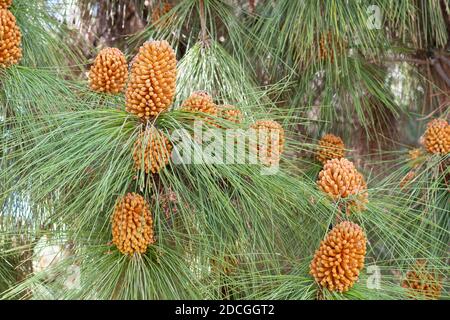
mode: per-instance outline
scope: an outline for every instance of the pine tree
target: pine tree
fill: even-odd
[[[445,0],[371,1],[252,1],[230,0],[36,1],[14,0],[10,8],[2,8],[1,23],[12,25],[12,14],[22,37],[0,38],[16,56],[21,49],[21,58],[0,68],[0,297],[6,299],[426,299],[448,298],[448,276],[450,144],[450,6]],[[249,132],[240,152],[254,156],[254,162],[230,163],[213,160],[240,149],[239,143],[220,145],[206,158],[205,153],[230,132],[237,138]],[[195,163],[185,163],[181,151],[191,150]]]

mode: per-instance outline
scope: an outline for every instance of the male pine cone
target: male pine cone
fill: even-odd
[[[450,153],[450,124],[444,119],[435,119],[428,123],[424,138],[424,143],[425,147],[429,153],[447,155],[445,154]]]
[[[368,201],[367,185],[362,174],[358,172],[353,163],[345,158],[333,159],[326,162],[322,171],[319,172],[319,176],[317,182],[318,188],[328,195],[334,200],[339,200],[342,198],[346,198],[350,196],[357,196],[357,199],[353,200],[348,205],[359,211],[364,209],[365,205]]]
[[[21,32],[16,23],[16,19],[10,11],[6,9],[0,9],[0,66],[5,68],[18,63],[22,57],[21,40]]]
[[[183,103],[181,109],[182,111],[196,113],[201,113],[205,116],[217,116],[218,112],[218,108],[214,103],[212,98],[207,92],[203,91],[194,91]]]
[[[105,48],[100,51],[95,60],[90,70],[89,77],[89,81],[91,89],[97,92],[111,93],[116,94],[122,91],[125,85],[128,75],[128,66],[124,55],[118,48]]]
[[[142,168],[142,162],[145,173],[157,173],[168,164],[172,150],[172,145],[165,135],[155,128],[149,129],[140,134],[134,146],[133,157],[137,171]]]
[[[332,291],[344,292],[350,289],[358,279],[360,270],[363,269],[366,252],[366,244],[367,240],[365,234],[360,226],[352,222],[344,221],[339,224],[332,229],[321,243],[319,248],[315,253],[314,257],[310,265],[310,272],[314,277],[316,282]]]
[[[145,200],[142,196],[135,193],[129,193],[124,197],[120,198],[115,207],[113,218],[112,232],[113,238],[113,242],[121,253],[128,255],[132,255],[135,253],[144,253],[147,251],[147,247],[154,242],[153,231],[153,222],[148,203]]]
[[[138,115],[141,119],[146,120],[159,114],[167,110],[173,102],[175,92],[176,76],[177,72],[176,67],[176,58],[175,53],[167,41],[151,41],[145,43],[140,49],[132,63],[130,80],[126,92],[126,111]]]
[[[323,136],[319,142],[319,147],[316,156],[317,160],[324,164],[329,160],[337,158],[338,159],[343,158],[345,154],[345,147],[344,143],[341,138],[332,134],[327,134]]]

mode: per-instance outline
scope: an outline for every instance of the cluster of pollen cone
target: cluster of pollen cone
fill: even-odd
[[[345,292],[358,280],[359,271],[364,267],[364,258],[366,251],[366,240],[363,230],[357,225],[351,222],[345,221],[335,226],[328,234],[316,252],[310,266],[310,272],[321,286],[333,291]],[[316,158],[323,166],[318,176],[317,187],[335,201],[349,199],[346,211],[363,211],[368,201],[367,185],[363,176],[355,167],[353,163],[345,158],[345,145],[341,138],[331,134],[327,134],[319,141],[316,153]],[[446,119],[434,119],[428,123],[426,130],[422,138],[422,144],[425,150],[430,154],[447,155],[450,151],[450,125]],[[441,288],[440,284],[431,273],[427,272],[421,269],[408,271],[402,286],[410,290],[412,297],[420,295],[426,298],[435,299],[439,296]],[[415,170],[423,157],[424,152],[419,148],[410,151],[409,155],[412,169],[400,182],[402,189],[413,180],[416,174]]]
[[[115,48],[107,48],[100,51],[91,68],[89,76],[89,83],[92,90],[98,92],[116,94],[122,92],[125,87],[126,111],[138,117],[144,124],[146,129],[139,134],[133,146],[132,155],[136,170],[140,170],[147,174],[158,174],[169,162],[172,152],[173,146],[164,133],[155,126],[153,120],[163,112],[167,112],[172,105],[175,93],[175,85],[177,72],[175,52],[166,41],[151,41],[145,43],[132,61],[129,76],[126,59],[122,52]],[[113,242],[122,253],[129,255],[137,253],[145,253],[149,245],[154,243],[152,218],[149,206],[143,196],[135,193],[129,193],[125,196],[118,199],[113,215]],[[241,111],[232,105],[216,105],[210,95],[204,91],[195,91],[182,103],[181,110],[192,113],[199,119],[217,128],[223,128],[223,121],[238,124],[242,123],[243,117]],[[277,133],[277,142],[275,146],[270,140],[258,141],[258,149],[268,149],[269,153],[282,153],[284,138],[284,133],[282,128],[276,121],[257,121],[252,127],[258,130],[264,130]]]
[[[219,109],[218,114],[218,116],[223,119],[230,122],[238,124],[242,122],[243,118],[242,112],[238,109],[235,107],[231,105],[224,105]]]
[[[113,215],[113,227],[112,225],[113,242],[121,253],[128,255],[131,255],[135,253],[144,253],[147,251],[147,247],[154,242],[153,229],[153,222],[150,210],[148,204],[142,196],[135,193],[128,193],[125,197],[121,198],[117,201]]]
[[[0,0],[0,9],[5,9],[9,8],[12,4],[12,0]]]
[[[331,32],[328,32],[321,35],[319,39],[319,52],[318,54],[319,60],[328,60],[333,63],[337,55],[342,54],[345,49],[345,45],[344,41]]]
[[[12,0],[0,0],[0,66],[4,68],[8,67],[12,65],[18,64],[22,57],[21,40],[22,35],[20,30],[16,23],[16,19],[12,13],[8,9],[11,4],[12,4]]]
[[[169,110],[175,94],[176,64],[175,53],[166,41],[152,41],[144,44],[132,63],[129,80],[126,90],[126,110],[145,122]],[[322,242],[311,263],[311,273],[319,284],[333,291],[344,292],[353,286],[364,264],[366,241],[364,233],[358,225],[345,221],[334,227]],[[135,193],[130,193],[118,199],[113,213],[112,222],[113,242],[120,252],[126,255],[143,254],[155,240],[153,232],[153,220],[149,205],[143,196]],[[365,203],[367,199],[366,185],[364,179],[349,160],[343,158],[345,147],[341,139],[332,135],[327,135],[321,141],[317,157],[324,165],[317,182],[320,189],[335,199],[358,195],[361,203]],[[157,173],[168,164],[172,150],[172,146],[168,138],[153,125],[139,135],[134,145],[132,154],[136,170],[143,170],[146,174]],[[118,49],[108,48],[100,52],[91,69],[90,84],[92,89],[99,92],[119,93],[124,88],[127,76],[126,59]],[[208,118],[206,122],[220,128],[220,119],[234,123],[242,123],[242,113],[235,107],[229,105],[217,106],[209,94],[203,91],[193,92],[182,104],[181,110],[195,114],[201,119]],[[258,120],[249,127],[255,130],[257,136],[256,151],[266,164],[278,163],[285,141],[284,130],[280,124],[272,120]]]
[[[132,63],[128,85],[128,65],[124,55],[118,48],[105,48],[99,52],[91,68],[89,75],[89,81],[92,91],[116,94],[123,91],[126,85],[126,111],[136,115],[144,122],[169,109],[172,103],[175,92],[175,81],[177,71],[175,53],[167,41],[151,41],[145,43],[140,49]],[[139,135],[134,145],[132,153],[136,170],[143,168],[146,174],[157,173],[168,164],[172,149],[172,145],[159,129],[152,127]]]
[[[351,288],[358,279],[360,270],[363,268],[365,259],[367,239],[361,227],[354,223],[348,221],[344,221],[334,227],[327,235],[321,243],[319,248],[315,253],[314,257],[310,265],[310,271],[317,283],[331,291],[345,292]]]
[[[218,106],[213,102],[213,98],[205,91],[195,91],[183,102],[182,106],[182,110],[187,112],[198,113],[201,118],[209,118],[216,117],[218,113]]]

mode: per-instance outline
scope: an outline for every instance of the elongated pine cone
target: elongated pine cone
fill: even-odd
[[[345,158],[333,159],[326,162],[323,168],[319,173],[317,184],[319,188],[334,200],[338,200],[342,198],[346,198],[350,196],[356,196],[356,199],[349,202],[349,207],[354,209],[357,211],[361,211],[365,209],[365,205],[368,201],[367,185],[364,178],[361,173],[358,172],[353,163]]]
[[[5,9],[9,8],[12,4],[12,0],[0,0],[0,9]]]
[[[239,260],[237,256],[232,254],[224,254],[223,256],[218,259],[211,259],[211,263],[212,267],[211,269],[212,273],[216,273],[220,274],[221,273],[227,276],[233,275],[232,274],[236,271],[239,264]]]
[[[422,150],[420,148],[416,148],[414,149],[413,149],[408,152],[410,160],[415,161],[413,160],[417,160],[421,155],[422,157]]]
[[[259,120],[250,127],[255,130],[256,136],[256,149],[251,151],[256,153],[262,164],[266,165],[270,165],[277,164],[280,160],[281,155],[284,149],[285,137],[284,130],[282,126],[277,122],[272,120]]]
[[[429,153],[440,154],[444,155],[450,152],[450,124],[448,124],[446,120],[442,119],[434,119],[428,123],[426,131],[424,137],[424,143],[425,147]]]
[[[412,270],[407,272],[406,276],[402,283],[402,287],[408,289],[408,294],[410,298],[415,299],[439,299],[441,294],[442,286],[441,282],[433,273],[426,269],[426,263],[420,260]]]
[[[416,175],[414,170],[411,170],[404,176],[400,182],[400,186],[402,190],[403,189],[412,182]]]
[[[176,64],[177,63],[175,53],[167,41],[151,41],[145,43],[140,49],[132,63],[131,74],[126,93],[126,111],[138,115],[141,119],[146,120],[157,115],[162,112],[166,111],[172,104],[175,92],[176,78],[177,71]]]
[[[202,118],[206,118],[210,116],[215,117],[218,113],[218,109],[211,96],[205,91],[196,91],[191,94],[183,103],[181,109],[182,111],[196,113],[200,113],[204,114],[199,116]]]
[[[6,9],[0,9],[0,66],[5,68],[18,63],[22,57],[21,40],[21,32],[19,28],[16,23],[16,19],[10,11]]]
[[[170,2],[166,1],[161,1],[161,2],[155,5],[152,10],[151,20],[154,25],[156,25],[161,24],[159,20],[173,8],[173,6]]]
[[[129,193],[124,197],[120,198],[116,204],[113,216],[112,235],[113,233],[113,242],[117,247],[121,253],[131,255],[135,253],[146,253],[148,246],[155,242],[153,234],[153,222],[148,203],[145,200],[141,195],[134,193]]]
[[[234,106],[230,105],[223,105],[219,107],[218,108],[218,115],[220,118],[230,122],[238,124],[242,122],[243,118],[242,112]]]
[[[360,226],[352,222],[344,221],[339,224],[332,229],[321,243],[319,248],[315,253],[314,257],[310,265],[310,272],[314,277],[316,282],[332,291],[344,292],[350,289],[358,279],[360,270],[364,267],[364,263],[366,252],[366,238],[365,234]]]
[[[116,94],[122,91],[125,85],[128,75],[128,66],[124,55],[118,48],[105,48],[100,51],[95,60],[90,70],[89,77],[89,81],[91,89],[98,92],[112,93]]]
[[[133,156],[135,167],[138,170],[142,168],[142,158],[144,161],[144,167],[145,173],[157,173],[168,164],[172,151],[172,145],[165,135],[155,128],[149,129],[140,134],[134,145]]]
[[[338,159],[343,158],[345,154],[345,147],[344,143],[341,138],[336,136],[332,134],[325,134],[319,142],[319,147],[316,156],[317,160],[324,164],[329,160],[337,158]]]

